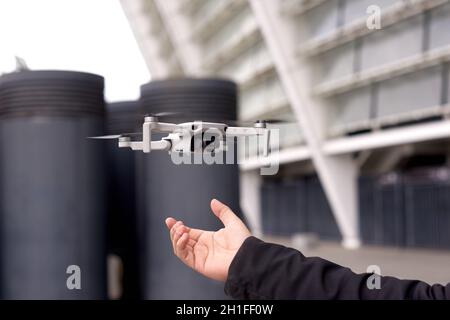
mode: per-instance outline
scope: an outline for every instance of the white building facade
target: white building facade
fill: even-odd
[[[318,176],[342,237],[344,247],[353,248],[360,246],[358,199],[358,178],[365,165],[382,172],[389,170],[404,157],[427,145],[439,144],[440,152],[445,152],[450,134],[450,0],[120,0],[131,25],[153,79],[161,79],[179,76],[221,76],[231,78],[239,84],[240,93],[239,118],[243,120],[255,120],[273,117],[295,119],[297,124],[281,126],[280,164],[285,167],[312,168]],[[261,232],[260,203],[259,187],[264,179],[259,173],[259,162],[250,159],[241,165],[242,206],[255,232]]]

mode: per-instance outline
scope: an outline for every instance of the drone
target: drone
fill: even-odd
[[[270,147],[270,130],[266,125],[283,122],[283,120],[257,120],[250,126],[229,126],[230,121],[212,122],[199,120],[175,124],[177,123],[160,122],[159,117],[170,113],[158,113],[160,114],[145,115],[141,133],[128,133],[113,135],[88,137],[94,139],[118,139],[118,148],[129,148],[136,151],[141,151],[145,153],[149,153],[156,150],[181,153],[192,153],[203,152],[208,149],[216,151],[227,150],[226,143],[227,138],[256,136],[262,143],[262,152],[263,156],[268,156]],[[156,133],[167,133],[168,135],[158,140],[153,141],[152,136]],[[132,139],[135,136],[142,136],[142,140],[136,141]]]

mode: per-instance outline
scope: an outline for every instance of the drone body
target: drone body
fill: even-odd
[[[266,126],[265,121],[256,121],[252,127],[229,126],[224,123],[196,121],[177,124],[172,123],[160,122],[157,116],[145,116],[142,128],[142,141],[133,141],[130,134],[124,134],[115,136],[95,137],[93,138],[118,138],[118,147],[125,148],[130,148],[133,150],[140,150],[146,153],[156,150],[161,150],[180,153],[191,153],[204,152],[207,150],[216,152],[226,150],[226,137],[240,137],[253,136],[262,137],[263,141],[263,153],[266,157],[269,152],[269,147],[270,131]],[[168,135],[157,141],[152,141],[152,135],[155,133],[167,133]]]

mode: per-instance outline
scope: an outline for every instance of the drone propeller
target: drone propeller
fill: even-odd
[[[126,137],[139,136],[143,134],[141,133],[125,133],[123,134],[112,135],[98,136],[92,136],[87,138],[90,139],[100,139],[104,140],[113,139],[117,139],[122,137]]]
[[[98,140],[103,139],[107,140],[110,139],[117,139],[121,137],[121,135],[107,135],[103,136],[96,136],[86,137],[89,139],[100,139]]]
[[[232,120],[219,120],[219,122],[221,122],[225,123],[229,125],[240,126],[252,126],[258,123],[273,124],[291,124],[296,123],[295,121],[279,119],[265,119],[261,120],[250,121]]]
[[[183,114],[180,112],[159,112],[155,113],[148,113],[144,115],[147,117],[160,117],[173,116]]]
[[[267,119],[262,121],[268,124],[292,124],[297,122],[292,120],[275,119]]]

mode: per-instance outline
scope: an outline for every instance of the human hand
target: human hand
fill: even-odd
[[[228,274],[228,270],[234,257],[244,241],[251,233],[240,219],[232,212],[230,208],[214,198],[211,202],[211,208],[213,212],[223,223],[224,227],[217,231],[208,231],[190,228],[184,225],[182,221],[178,221],[173,218],[167,218],[165,222],[170,231],[170,235],[175,255],[188,266],[207,277],[221,281],[226,281]]]

